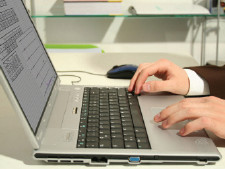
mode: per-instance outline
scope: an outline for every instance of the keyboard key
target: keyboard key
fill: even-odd
[[[110,116],[110,119],[113,120],[120,120],[120,116]]]
[[[109,140],[100,140],[99,145],[100,148],[111,148],[111,141]]]
[[[123,127],[129,127],[127,126],[132,127],[133,127],[133,123],[131,121],[129,122],[130,121],[126,122],[128,121],[123,121],[122,124]]]
[[[115,129],[111,129],[111,133],[114,134],[118,133],[116,134],[122,134],[122,129],[120,128],[113,128]]]
[[[141,149],[150,149],[150,145],[147,143],[138,143],[138,148]]]
[[[94,132],[98,132],[99,128],[98,130],[98,127],[90,127],[90,125],[87,129],[88,132],[92,132],[90,131]]]
[[[118,96],[126,96],[126,92],[124,88],[119,88],[118,91]]]
[[[109,93],[117,93],[117,89],[115,88],[109,88]]]
[[[98,127],[100,125],[97,123],[88,123],[88,127]]]
[[[98,142],[98,137],[87,137],[86,140],[88,142]]]
[[[109,118],[109,113],[107,113],[103,112],[105,113],[100,113],[99,116],[101,117],[105,117]]]
[[[121,121],[119,120],[111,120],[110,123],[113,124],[121,124]]]
[[[109,121],[109,117],[100,117],[100,121]]]
[[[112,108],[114,109],[110,109],[110,113],[113,112],[120,112],[120,110],[118,109]]]
[[[129,114],[122,114],[121,117],[124,118],[131,118],[131,115]]]
[[[99,140],[100,138],[100,140],[111,139],[111,136],[108,134],[100,134]]]
[[[140,132],[142,133],[136,133],[136,137],[139,138],[147,138],[147,134],[144,132]]]
[[[110,109],[119,109],[119,106],[117,105],[110,105]]]
[[[100,135],[110,135],[110,130],[100,129],[99,131]]]
[[[128,112],[129,108],[127,107],[120,107],[121,112],[122,111],[127,110]]]
[[[121,129],[122,128],[121,124],[111,124],[111,129]]]
[[[120,116],[120,115],[119,111],[114,111],[116,112],[112,111],[114,112],[110,112],[110,116]]]
[[[110,125],[110,124],[109,120],[103,121],[105,120],[101,120],[100,123],[100,125]]]
[[[123,131],[129,131],[133,132],[134,130],[134,128],[130,126],[126,127],[128,126],[124,127],[123,126]]]
[[[144,125],[141,114],[140,113],[138,110],[131,110],[132,117],[133,121],[134,127],[140,127],[144,128]]]
[[[123,139],[123,135],[121,134],[113,134],[112,133],[111,138],[116,139]]]
[[[124,99],[119,99],[119,104],[125,104],[129,102],[125,99],[123,100]]]
[[[125,148],[132,149],[138,148],[137,147],[137,143],[134,141],[130,142],[129,140],[129,142],[125,142]]]
[[[132,120],[133,119],[129,118],[122,117],[121,120],[123,122],[132,122]]]
[[[88,121],[88,123],[99,123],[99,119],[97,119],[89,118]]]
[[[125,136],[135,136],[134,132],[130,131],[124,131],[123,134]]]
[[[110,130],[110,126],[106,124],[102,124],[99,126],[100,130],[102,130],[100,129]]]
[[[79,141],[78,140],[77,147],[80,148],[85,148],[85,142]]]
[[[108,103],[110,104],[108,105],[118,105],[118,101],[112,101]]]
[[[123,139],[112,139],[112,148],[124,148],[124,144]]]
[[[87,142],[86,144],[86,148],[98,148],[98,142]]]
[[[145,129],[143,128],[135,128],[135,132],[145,132]]]
[[[124,136],[124,141],[130,141],[131,142],[136,141],[136,138],[133,136]]]
[[[130,114],[130,111],[126,110],[123,110],[119,112],[122,114],[120,115],[125,114]]]
[[[99,135],[99,133],[97,132],[89,131],[91,132],[87,132],[87,137],[98,137]]]
[[[148,143],[148,139],[145,137],[141,138],[137,138],[137,142],[140,143]]]

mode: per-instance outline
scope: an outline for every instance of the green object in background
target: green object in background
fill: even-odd
[[[45,48],[50,49],[89,49],[98,48],[97,46],[88,44],[82,45],[84,44],[45,44],[45,46],[44,44]],[[104,52],[105,54],[104,50],[101,50],[103,54]]]

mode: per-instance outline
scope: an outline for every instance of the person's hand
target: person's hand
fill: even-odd
[[[164,91],[171,92],[176,94],[180,94],[184,95],[188,93],[189,89],[189,79],[186,73],[183,69],[168,60],[162,59],[158,61],[153,63],[144,63],[140,65],[139,66],[135,74],[131,80],[128,90],[131,91],[135,90],[135,94],[139,94],[142,90],[146,92],[159,92]],[[149,76],[153,76],[153,75],[157,77],[158,78],[162,79],[162,81],[152,81],[146,82],[146,81]]]
[[[188,98],[181,101],[168,107],[155,116],[154,119],[157,122],[162,122],[162,127],[164,128],[168,128],[174,124],[184,120],[191,119],[191,121],[186,124],[180,131],[179,133],[181,136],[185,136],[195,131],[203,129],[203,128],[211,131],[216,135],[221,138],[225,139],[225,100],[220,99],[216,97],[210,96],[211,97],[195,98]]]

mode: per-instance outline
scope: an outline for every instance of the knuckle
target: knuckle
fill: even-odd
[[[186,114],[190,117],[194,115],[192,114],[195,114],[196,110],[195,112],[195,108],[187,108]]]
[[[167,117],[167,111],[166,110],[162,110],[160,113],[160,117],[163,119]]]
[[[184,100],[180,101],[180,108],[183,109],[188,109],[190,106],[190,101],[189,103],[188,99],[182,99]]]
[[[166,66],[170,66],[171,64],[171,62],[169,60],[165,59],[160,59],[159,62]]]
[[[141,63],[140,65],[139,63],[139,68],[145,67],[144,66],[148,63]]]
[[[142,73],[141,71],[141,76],[144,76],[142,77],[147,76],[148,76],[148,74],[149,72],[147,68],[143,68]]]
[[[160,59],[159,62],[167,63],[170,62],[166,59]]]

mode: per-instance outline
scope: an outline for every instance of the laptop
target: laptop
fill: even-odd
[[[0,81],[17,113],[20,119],[28,138],[32,144],[34,150],[33,155],[34,159],[48,162],[61,163],[91,164],[104,165],[116,163],[121,164],[134,164],[157,163],[172,162],[205,164],[218,162],[221,156],[211,139],[209,138],[204,130],[193,133],[185,137],[178,136],[178,132],[185,122],[174,125],[171,129],[163,130],[158,123],[153,122],[153,117],[168,105],[177,102],[183,98],[182,96],[161,94],[152,95],[143,93],[139,96],[134,95],[128,92],[126,88],[99,86],[86,86],[62,85],[43,45],[22,1],[18,0],[0,0]]]

